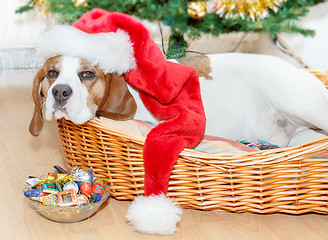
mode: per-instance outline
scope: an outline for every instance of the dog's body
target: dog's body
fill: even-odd
[[[199,57],[184,63],[193,66],[199,72],[207,68],[207,73],[200,74],[201,91],[207,119],[206,134],[236,140],[242,138],[252,142],[259,140],[266,140],[280,146],[295,145],[326,136],[315,129],[328,130],[328,92],[322,83],[316,77],[304,70],[299,69],[280,59],[271,56],[242,54],[219,54],[206,56],[209,58]],[[130,87],[130,91],[136,100],[138,108],[135,118],[159,123],[160,122],[147,111],[138,97],[138,91]],[[204,61],[209,63],[210,67],[202,65]]]
[[[187,60],[178,60],[182,63],[193,66],[197,71],[200,77],[201,91],[207,119],[206,134],[235,140],[243,138],[249,141],[266,140],[280,146],[293,145],[325,136],[325,134],[319,133],[315,130],[328,131],[328,92],[322,83],[315,77],[306,71],[298,69],[283,61],[274,57],[244,54],[219,54]],[[46,116],[47,120],[64,117],[80,124],[91,119],[96,113],[120,120],[131,118],[136,110],[135,100],[138,106],[135,118],[156,123],[160,121],[151,115],[142,103],[138,95],[138,91],[129,86],[130,95],[122,78],[104,75],[98,67],[92,66],[84,60],[71,57],[58,57],[45,64],[42,71],[40,70],[34,88],[43,80],[41,90],[46,99]],[[63,100],[54,94],[63,93],[62,85],[68,85],[71,90],[68,91],[70,96],[65,96]],[[33,121],[30,129],[32,133],[39,128]],[[50,71],[58,72],[55,79],[48,75]],[[115,84],[116,87],[105,87],[109,84]],[[33,95],[37,94],[37,89]]]

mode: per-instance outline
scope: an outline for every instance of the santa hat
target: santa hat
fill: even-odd
[[[202,138],[205,130],[205,115],[201,97],[198,76],[194,68],[166,61],[159,48],[151,38],[147,29],[136,19],[123,13],[109,12],[99,9],[94,9],[84,15],[71,26],[57,26],[45,34],[41,40],[38,49],[39,53],[47,58],[56,55],[68,55],[81,57],[97,65],[105,72],[122,74],[127,83],[139,90],[139,94],[144,104],[151,113],[157,117],[166,120],[155,127],[147,136],[144,146],[143,154],[145,171],[145,177],[144,184],[145,196],[136,198],[128,210],[127,218],[133,229],[140,232],[154,234],[173,234],[176,229],[176,224],[180,219],[181,211],[175,202],[165,196],[168,188],[170,175],[176,160],[183,149],[195,147]]]

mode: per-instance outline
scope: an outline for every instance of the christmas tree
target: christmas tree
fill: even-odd
[[[310,7],[326,0],[229,0],[206,1],[202,0],[93,0],[31,0],[28,4],[20,8],[15,12],[20,13],[38,7],[43,13],[54,13],[58,14],[60,23],[72,23],[78,19],[84,13],[94,8],[100,8],[110,11],[114,11],[126,13],[137,17],[151,21],[157,20],[171,27],[171,34],[169,40],[169,47],[166,53],[168,58],[176,58],[183,57],[186,53],[188,45],[184,38],[194,39],[200,37],[202,33],[215,35],[216,36],[223,33],[238,32],[249,32],[270,33],[272,38],[276,38],[280,33],[296,33],[306,36],[313,36],[314,32],[309,29],[305,29],[297,25],[297,21],[308,13]]]

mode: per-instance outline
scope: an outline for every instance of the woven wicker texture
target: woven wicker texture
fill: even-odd
[[[185,149],[180,155],[172,172],[167,195],[179,203],[181,207],[194,209],[238,212],[299,214],[312,212],[328,214],[328,159],[318,156],[328,152],[328,137],[299,146],[275,149],[242,154],[236,154],[216,155]],[[69,167],[81,166],[94,169],[95,176],[104,178],[111,188],[111,196],[120,200],[131,200],[143,194],[143,183],[144,171],[142,154],[144,138],[131,135],[111,126],[107,125],[96,119],[94,119],[83,125],[77,125],[65,120],[58,120],[58,126],[65,159]],[[328,81],[328,71],[322,71],[308,70],[317,75],[326,85]]]

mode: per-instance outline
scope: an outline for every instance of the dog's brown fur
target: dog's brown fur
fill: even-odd
[[[191,57],[187,57],[179,59],[176,60],[181,64],[183,64],[194,68],[197,72],[199,77],[204,77],[205,79],[212,80],[212,76],[209,74],[212,72],[210,59],[206,56],[195,56]]]

